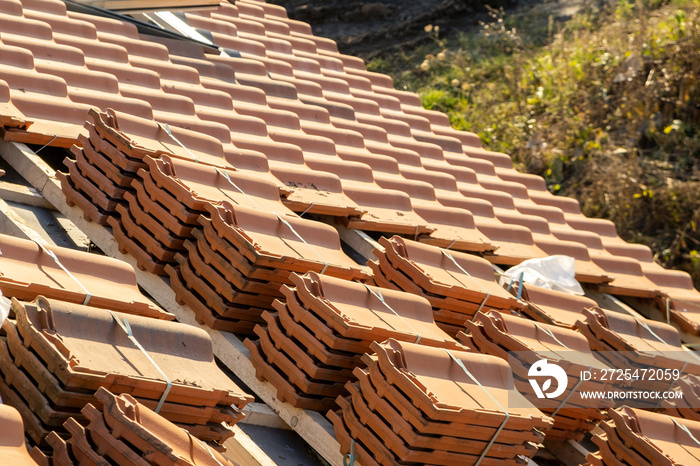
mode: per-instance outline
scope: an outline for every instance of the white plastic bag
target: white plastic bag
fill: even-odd
[[[555,255],[544,258],[530,259],[522,262],[506,271],[505,275],[514,282],[519,282],[522,273],[524,283],[544,288],[579,295],[584,295],[584,292],[580,284],[575,280],[575,262],[573,258],[565,255]]]
[[[0,292],[0,325],[1,327],[5,320],[9,315],[11,303],[10,300],[2,295],[2,292]]]

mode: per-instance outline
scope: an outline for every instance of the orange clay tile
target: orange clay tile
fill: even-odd
[[[188,208],[194,211],[205,211],[205,204],[211,202],[219,202],[225,200],[250,207],[268,211],[274,211],[284,215],[289,213],[289,209],[281,203],[278,189],[276,185],[264,179],[234,171],[223,171],[214,167],[205,166],[192,162],[175,159],[164,156],[157,160],[145,159],[150,167],[150,174],[156,184],[160,188],[168,191]]]
[[[635,317],[598,308],[584,310],[581,320],[577,324],[577,328],[588,327],[596,337],[619,351],[623,351],[627,357],[634,355],[639,363],[645,363],[649,365],[682,369],[687,373],[700,374],[700,366],[695,358],[683,350],[678,332],[674,327],[668,324]]]
[[[219,312],[224,313],[235,312],[236,310],[233,305],[222,309],[213,309],[207,303],[205,299],[192,290],[188,288],[180,273],[180,269],[169,264],[165,266],[165,271],[170,279],[170,284],[175,294],[176,299],[179,304],[186,304],[194,312],[196,321],[201,324],[206,325],[213,329],[234,333],[248,335],[252,334],[256,323],[250,320],[245,320],[229,319],[222,317]],[[254,308],[247,308],[244,306],[240,308],[243,312],[250,313],[256,311]],[[261,309],[256,312],[262,312]]]
[[[433,346],[457,348],[451,338],[434,325],[430,305],[426,300],[414,295],[397,291],[381,289],[357,283],[324,276],[311,272],[301,276],[292,273],[291,278],[296,286],[296,294],[306,307],[317,315],[330,327],[347,338],[382,340],[391,337],[407,341],[415,341],[419,334],[421,343]]]
[[[74,464],[69,453],[69,444],[54,431],[51,431],[46,438],[46,443],[53,449],[52,458],[52,463],[62,466],[68,466]]]
[[[192,238],[192,231],[196,228],[196,224],[189,224],[182,222],[179,218],[175,217],[171,211],[166,209],[165,206],[149,197],[144,188],[142,183],[135,182],[134,186],[136,193],[126,193],[124,199],[130,205],[138,205],[140,210],[155,220],[156,219],[173,237],[188,238]],[[186,218],[191,218],[196,216],[182,208],[179,212]]]
[[[279,300],[272,304],[280,314],[282,322],[292,319],[309,329],[318,340],[331,349],[348,353],[359,354],[363,354],[371,344],[373,340],[362,340],[343,337],[342,335],[334,331],[313,313],[306,309],[295,294],[290,290],[282,288],[286,298],[286,303],[282,304]]]
[[[87,428],[90,433],[90,440],[95,446],[95,450],[102,456],[110,459],[118,464],[133,464],[139,466],[147,466],[149,463],[145,460],[135,451],[131,449],[128,445],[112,436],[104,421],[103,413],[96,408],[92,404],[88,404],[80,411],[89,421]]]
[[[131,254],[136,259],[137,267],[141,270],[147,271],[159,275],[166,275],[165,268],[168,263],[155,259],[139,241],[131,237],[122,226],[120,221],[114,217],[111,216],[106,219],[108,225],[111,226],[113,234],[119,250],[121,254]]]
[[[123,198],[124,190],[116,188],[112,185],[113,190],[108,189],[106,193],[102,187],[81,172],[77,164],[70,159],[66,158],[63,163],[68,169],[70,179],[73,184],[83,195],[91,200],[91,202],[104,211],[112,213],[116,211],[116,206],[123,202]],[[110,197],[110,195],[117,197]]]
[[[616,410],[611,410],[610,415],[615,425],[615,430],[626,445],[637,452],[652,464],[691,464],[696,461],[700,453],[699,445],[694,440],[700,432],[700,423],[681,419],[673,419],[666,415],[628,408],[621,408]]]
[[[171,249],[180,250],[184,249],[183,243],[188,238],[177,236],[172,231],[158,219],[145,211],[135,196],[130,195],[127,203],[129,211],[136,224],[144,230],[150,233],[152,237],[165,246]],[[118,212],[123,208],[119,207]],[[123,209],[125,212],[128,209]]]
[[[310,268],[321,272],[326,267],[325,273],[351,278],[360,278],[367,275],[366,269],[355,264],[341,251],[337,232],[332,227],[316,222],[290,216],[280,218],[274,213],[263,212],[239,206],[234,207],[225,201],[221,206],[209,205],[213,224],[219,233],[238,247],[242,254],[257,264],[273,267],[283,267],[292,270],[306,271]],[[289,244],[295,244],[294,249]]]
[[[132,268],[127,264],[111,258],[53,246],[45,246],[54,253],[61,263],[76,279],[71,278],[58,264],[33,241],[0,235],[0,269],[4,276],[0,283],[4,295],[24,300],[30,300],[40,294],[50,297],[81,303],[86,299],[85,291],[78,283],[82,284],[90,294],[89,305],[103,307],[129,313],[136,313],[153,317],[172,319],[171,315],[162,310],[141,294],[136,285],[136,278]]]
[[[304,349],[300,347],[287,337],[280,333],[272,332],[266,327],[257,326],[255,332],[259,339],[260,347],[267,360],[267,355],[271,355],[278,351],[294,361],[296,365],[304,374],[304,376],[319,383],[325,383],[329,385],[336,383],[344,383],[352,378],[352,371],[348,369],[342,369],[324,365],[306,355]],[[311,390],[307,391],[305,387],[302,391],[311,394],[316,394]],[[334,396],[332,395],[319,394],[325,396]],[[290,377],[290,381],[295,380]]]
[[[463,461],[474,461],[486,448],[488,441],[471,440],[467,441],[450,438],[443,438],[427,437],[416,435],[411,431],[392,432],[392,428],[387,425],[387,420],[376,414],[367,404],[362,397],[356,385],[348,384],[352,394],[350,398],[353,410],[359,421],[363,423],[387,442],[393,442],[398,448],[393,452],[404,451],[404,456],[420,457],[420,455],[431,455],[430,459],[426,458],[426,462],[435,462],[439,464],[452,464]],[[533,447],[516,443],[509,444],[498,442],[490,447],[488,457],[503,458],[512,458],[519,454],[531,456],[534,452]],[[425,450],[430,452],[408,452],[412,450]],[[343,399],[343,404],[349,407],[348,401]],[[405,444],[402,448],[401,443]]]
[[[0,396],[5,404],[13,407],[20,413],[24,427],[25,432],[29,439],[39,446],[45,447],[47,444],[45,440],[51,429],[44,425],[39,418],[29,407],[19,394],[5,384],[4,380],[0,380]]]
[[[120,205],[117,209],[119,216],[119,220],[112,218],[107,222],[114,227],[114,223],[119,222],[120,226],[126,235],[134,242],[140,245],[140,247],[152,260],[166,263],[170,262],[174,262],[174,256],[178,250],[170,246],[177,246],[171,242],[162,243],[140,224],[134,217],[138,214],[130,207]]]
[[[147,461],[157,464],[166,464],[185,461],[194,464],[232,464],[205,444],[139,403],[128,395],[115,396],[105,389],[100,387],[95,396],[104,404],[104,415],[106,423],[116,438],[122,438],[138,448]]]
[[[220,236],[214,227],[211,220],[201,215],[199,222],[203,226],[203,230],[194,229],[193,233],[198,242],[206,241],[210,249],[228,261],[231,266],[237,270],[247,278],[249,278],[277,283],[291,284],[288,271],[259,266],[249,260],[230,242]]]
[[[0,429],[3,433],[2,440],[0,443],[0,453],[3,457],[3,461],[7,461],[10,464],[21,466],[26,465],[35,465],[36,463],[28,453],[23,434],[24,430],[21,416],[17,410],[10,406],[6,405],[0,405]]]
[[[250,358],[256,371],[256,377],[262,381],[268,381],[273,384],[277,392],[277,398],[281,401],[289,403],[297,408],[323,411],[337,407],[335,401],[329,397],[308,395],[300,392],[290,383],[288,378],[284,374],[279,372],[277,368],[266,360],[260,351],[259,343],[246,339],[243,343],[249,351]]]
[[[383,465],[399,464],[404,459],[412,461],[417,461],[422,464],[434,464],[429,457],[436,451],[420,451],[422,450],[413,451],[394,438],[390,439],[379,437],[359,420],[352,407],[346,402],[342,402],[342,421],[338,418],[336,413],[329,413],[328,416],[336,427],[341,421],[345,426],[350,436],[354,439],[356,439],[364,445],[368,445],[368,449],[372,452],[372,459]],[[481,464],[497,465],[495,464],[507,464],[514,465],[519,463],[514,460],[494,459],[489,457],[485,457]],[[470,459],[474,461],[479,457],[475,457]],[[443,463],[437,462],[437,464],[445,464]],[[399,452],[397,456],[396,451]]]
[[[410,403],[406,403],[402,394],[393,386],[383,379],[376,361],[365,356],[364,360],[368,361],[368,368],[356,368],[354,372],[358,379],[359,388],[364,400],[373,410],[384,414],[385,419],[404,419],[398,422],[397,427],[402,428],[410,426],[416,432],[422,435],[432,435],[451,438],[458,441],[462,439],[483,440],[490,440],[496,432],[496,428],[491,428],[469,423],[469,419],[465,417],[464,423],[443,423],[430,420],[424,417],[418,409]],[[533,429],[517,430],[504,429],[498,438],[504,443],[518,443],[530,441],[537,442],[543,438],[542,433]]]
[[[1,345],[3,359],[8,363],[5,371],[8,382],[12,379],[12,385],[19,382],[25,397],[31,392],[38,407],[35,411],[42,417],[62,415],[64,420],[66,416],[73,416],[82,421],[82,416],[75,410],[83,408],[87,403],[97,403],[92,393],[88,393],[63,389],[57,379],[48,370],[38,358],[25,348],[14,326],[3,325],[8,334],[8,345],[11,355],[5,351]],[[218,405],[214,407],[207,407],[186,405],[165,401],[162,406],[160,414],[173,422],[202,425],[208,422],[226,422],[233,424],[243,417],[241,412],[237,411],[226,405]],[[139,402],[154,410],[158,404],[158,400],[138,398]],[[18,365],[31,379],[27,378],[13,366]]]
[[[196,225],[202,212],[190,210],[168,192],[158,188],[149,172],[145,170],[140,170],[138,174],[142,182],[135,181],[132,185],[136,191],[140,198],[148,197],[161,205],[166,209],[181,222],[192,225]],[[143,196],[140,194],[143,190]]]
[[[180,264],[179,271],[188,288],[204,298],[207,303],[214,309],[219,310],[227,309],[232,306],[233,312],[221,312],[222,317],[241,319],[245,317],[244,313],[235,311],[235,307],[252,307],[265,309],[270,308],[273,297],[269,296],[243,292],[232,286],[217,272],[207,266],[201,270],[195,270],[186,257],[178,253],[175,260]]]
[[[445,115],[422,109],[415,94],[394,90],[391,78],[366,71],[362,60],[339,54],[333,41],[313,36],[308,25],[286,18],[283,9],[259,2],[221,5],[211,12],[189,11],[184,19],[213,32],[213,37],[229,48],[229,56],[169,56],[167,41],[146,42],[131,23],[66,11],[61,3],[33,0],[10,6],[2,17],[3,74],[7,87],[0,86],[0,100],[8,106],[10,120],[21,116],[34,121],[32,135],[6,129],[5,138],[32,137],[31,142],[65,145],[87,131],[82,127],[88,107],[85,103],[118,109],[99,115],[91,110],[99,134],[134,159],[162,153],[215,166],[231,168],[232,163],[276,183],[291,209],[350,217],[346,224],[376,231],[418,235],[437,244],[457,240],[453,246],[478,248],[480,240],[499,248],[486,258],[498,264],[513,265],[525,259],[563,252],[576,258],[580,280],[604,283],[606,275],[615,279],[606,290],[638,296],[652,294],[663,284],[649,285],[655,270],[645,251],[621,245],[614,228],[602,221],[582,217],[577,201],[548,194],[541,179],[516,173],[507,155],[482,149],[474,134],[452,130]],[[459,187],[435,190],[435,198],[448,209],[432,209],[423,197],[415,206],[398,193],[376,188],[373,179],[356,179],[359,161],[373,166],[378,173],[405,174],[401,164],[455,176]],[[63,177],[67,199],[87,210],[86,217],[103,223],[110,203],[88,184],[72,185]],[[697,292],[666,285],[671,313],[679,324],[694,332]],[[633,259],[619,260],[585,250],[587,238],[565,228],[595,232],[608,252]],[[475,200],[487,200],[495,211],[478,213],[467,207],[465,200],[476,208]],[[301,157],[283,162],[275,158],[293,153],[291,145],[301,150]],[[457,212],[454,208],[470,211],[473,220],[456,222]],[[142,256],[139,262],[163,273],[162,266]],[[114,228],[123,245],[132,241],[118,228]],[[100,208],[86,203],[86,197],[99,198]],[[166,123],[181,145],[157,122]],[[542,220],[552,223],[551,236]],[[643,275],[633,263],[639,260]],[[294,194],[286,187],[298,185]],[[664,308],[663,295],[656,297]],[[434,227],[436,235],[426,235]]]
[[[162,375],[137,347],[131,343],[113,317],[128,319],[135,336],[159,366],[173,380],[188,380],[188,385],[174,381],[168,401],[175,402],[186,402],[197,396],[204,405],[212,406],[217,403],[234,403],[241,407],[251,400],[213,365],[211,343],[204,332],[189,326],[136,316],[130,316],[89,307],[69,304],[40,297],[32,303],[23,304],[13,299],[13,308],[18,319],[18,329],[28,347],[32,347],[39,353],[49,369],[67,386],[83,387],[110,386],[122,386],[131,387],[126,391],[140,397],[159,399],[165,386]],[[202,364],[212,364],[212,369],[205,371],[198,370],[197,375],[185,374],[192,365],[182,365],[178,360],[182,358],[180,354],[186,346],[187,360],[198,360]],[[95,337],[101,332],[102,338],[94,340],[83,340],[81,327],[89,324]],[[117,358],[110,356],[106,346],[122,355],[128,355],[128,360],[121,356]],[[73,359],[75,363],[70,366],[66,364],[66,359]],[[56,346],[59,341],[60,334],[60,346],[66,354],[62,353]],[[179,338],[171,337],[174,331]],[[103,348],[97,351],[95,345]]]
[[[272,285],[270,282],[248,278],[235,268],[225,258],[214,251],[206,240],[202,239],[195,242],[186,241],[184,245],[188,253],[188,259],[191,265],[194,270],[203,270],[207,267],[211,267],[224,277],[229,283],[242,291],[250,293],[280,297],[282,296],[279,290],[279,284]],[[202,236],[201,229],[196,234]]]
[[[505,416],[493,399],[485,394],[466,373],[464,373],[445,350],[406,343],[400,343],[390,339],[383,344],[374,343],[372,347],[377,353],[378,361],[382,372],[389,382],[401,388],[428,417],[437,420],[456,421],[472,410],[476,411],[474,416],[488,426],[500,425]],[[451,351],[452,355],[463,362],[471,373],[479,374],[481,383],[492,387],[491,394],[496,400],[507,396],[507,381],[509,370],[506,363],[499,358],[471,353]],[[513,428],[519,426],[544,427],[550,425],[551,420],[532,407],[524,407],[519,409],[511,409],[506,426]],[[529,405],[523,399],[523,406]],[[504,407],[505,401],[499,404]],[[491,378],[487,383],[486,377]]]
[[[109,466],[110,463],[104,458],[92,449],[92,446],[89,444],[86,433],[85,428],[73,418],[69,418],[62,426],[72,435],[69,442],[71,452],[80,464],[87,464],[103,466]]]
[[[607,441],[607,444],[609,448],[617,458],[620,458],[628,464],[645,464],[646,460],[638,452],[627,446],[618,433],[615,424],[611,420],[600,424]]]
[[[83,178],[90,181],[93,184],[111,199],[122,200],[129,187],[120,185],[111,179],[94,164],[87,160],[79,150],[76,156],[75,162],[67,158],[63,163],[69,167],[74,163]],[[71,169],[71,176],[73,176],[74,171]]]
[[[302,324],[295,321],[286,310],[286,305],[278,300],[273,303],[273,307],[279,312],[271,324],[268,320],[267,312],[262,314],[268,324],[269,328],[278,327],[287,335],[293,338],[302,344],[308,353],[316,358],[324,364],[344,368],[353,368],[360,365],[360,357],[355,353],[335,350],[327,346],[319,339],[314,335],[313,330],[308,328]]]
[[[576,321],[581,318],[581,313],[584,309],[597,306],[596,302],[588,298],[554,290],[551,290],[527,284],[524,284],[522,294],[522,299],[526,302],[527,306],[520,311],[535,320],[565,327],[574,328]]]
[[[136,173],[123,172],[107,158],[102,154],[95,150],[95,149],[87,138],[82,135],[79,138],[83,148],[82,150],[76,146],[71,147],[71,153],[74,155],[79,166],[86,165],[93,165],[113,183],[120,188],[129,188],[132,182],[136,178]]]
[[[61,185],[61,189],[66,199],[66,204],[72,207],[77,205],[83,212],[83,216],[85,220],[102,225],[107,225],[107,219],[114,213],[106,211],[92,203],[92,200],[88,198],[85,194],[76,187],[68,174],[56,172],[56,177]]]

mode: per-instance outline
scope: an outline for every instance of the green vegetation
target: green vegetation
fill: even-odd
[[[477,30],[444,39],[433,26],[426,26],[426,33],[435,40],[431,49],[371,61],[369,69],[393,75],[397,86],[420,94],[424,107],[447,112],[454,127],[477,133],[486,147],[509,154],[519,170],[544,176],[551,192],[579,199],[585,215],[612,219],[623,239],[649,245],[662,265],[687,270],[700,285],[700,0],[620,0],[615,4],[584,9],[562,24],[555,23],[544,5],[508,16],[503,10],[490,10],[490,19]]]

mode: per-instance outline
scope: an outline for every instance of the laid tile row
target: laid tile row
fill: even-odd
[[[173,127],[185,127],[209,136],[219,152],[240,169],[256,172],[279,185],[295,185],[286,203],[299,211],[330,212],[320,201],[332,191],[343,196],[335,213],[345,217],[357,208],[346,223],[353,227],[418,235],[423,242],[485,252],[498,246],[491,260],[506,264],[554,253],[565,253],[577,259],[578,279],[604,285],[604,289],[620,294],[660,298],[669,293],[670,314],[681,324],[696,330],[694,319],[700,299],[687,278],[656,267],[647,250],[622,243],[608,223],[583,218],[574,201],[550,196],[540,179],[516,173],[506,157],[475,147],[474,136],[451,130],[444,115],[422,110],[415,95],[391,89],[391,80],[362,70],[362,62],[338,54],[333,43],[310,35],[309,28],[290,21],[278,10],[271,15],[261,6],[223,4],[214,12],[187,13],[186,20],[213,30],[239,52],[232,57],[194,56],[192,49],[171,56],[162,44],[144,41],[130,24],[66,11],[62,4],[46,0],[5,3],[7,80],[10,91],[24,81],[36,84],[36,98],[66,94],[76,102],[115,107],[127,114],[150,115],[138,106],[147,101],[154,118]],[[304,188],[315,175],[335,177],[335,189],[320,191]],[[172,140],[167,149],[191,157],[195,152],[188,140],[183,147]],[[38,45],[19,40],[25,33],[39,39]],[[159,255],[172,259],[172,253],[154,243]],[[99,93],[84,91],[94,85],[101,83]],[[349,107],[350,113],[338,114],[338,105]],[[107,207],[116,208],[108,199],[101,199]],[[248,63],[248,72],[239,72],[243,63]],[[336,114],[317,105],[326,103]],[[308,193],[314,200],[301,200]],[[18,100],[27,97],[14,92]],[[31,85],[22,93],[33,92]]]

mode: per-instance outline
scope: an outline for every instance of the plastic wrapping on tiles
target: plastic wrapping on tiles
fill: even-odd
[[[518,282],[522,279],[525,283],[544,288],[579,295],[584,295],[584,291],[575,278],[575,265],[574,258],[563,255],[554,255],[548,257],[525,260],[519,264],[509,269],[505,272],[505,276],[510,280],[514,282]]]
[[[0,290],[0,327],[2,325],[9,315],[11,305],[11,301],[6,297],[3,296]]]

